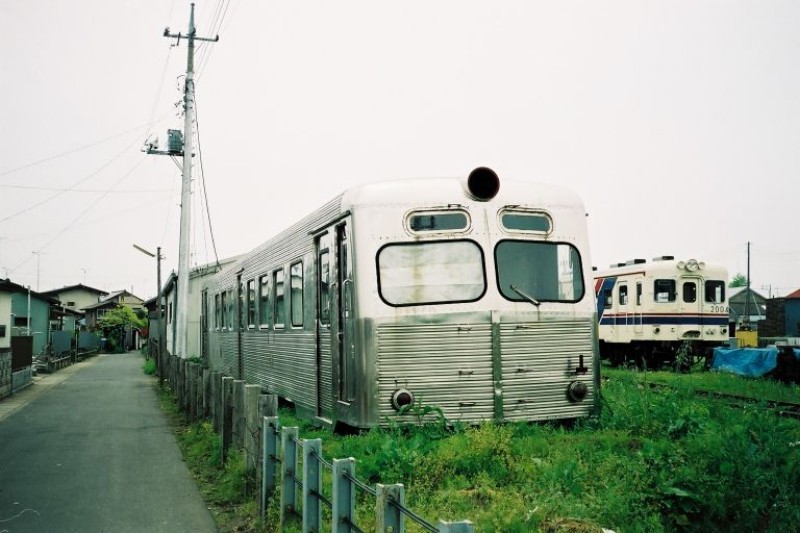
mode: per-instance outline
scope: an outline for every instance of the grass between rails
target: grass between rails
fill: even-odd
[[[644,388],[629,376],[612,377],[602,388],[607,405],[599,419],[579,422],[573,428],[546,424],[485,424],[473,427],[436,425],[376,429],[357,435],[336,435],[294,417],[290,410],[281,411],[282,426],[300,426],[301,438],[322,438],[325,458],[356,457],[356,477],[368,483],[404,483],[406,506],[429,521],[471,519],[476,531],[519,532],[539,531],[578,532],[600,531],[602,527],[621,532],[696,531],[788,531],[800,523],[800,423],[754,409],[729,409],[695,396],[690,390],[667,390]],[[171,412],[182,451],[223,531],[277,531],[277,499],[273,501],[265,524],[258,523],[256,503],[243,498],[244,467],[235,459],[224,469],[218,463],[220,441],[207,423],[185,426],[170,397],[163,397],[163,405]],[[362,498],[357,508],[357,522],[362,530],[375,530],[374,499]],[[699,374],[697,388],[711,388]],[[407,531],[422,531],[407,519]],[[329,476],[323,492],[330,498]],[[288,531],[300,531],[299,524],[293,523]]]

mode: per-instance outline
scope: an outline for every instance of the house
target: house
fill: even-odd
[[[757,330],[759,323],[766,319],[766,313],[767,301],[765,297],[750,288],[744,287],[730,289],[728,295],[729,317],[729,323],[731,326],[731,334],[738,329],[746,329]]]
[[[800,288],[784,297],[774,298],[767,301],[766,319],[763,325],[759,330],[759,333],[766,337],[776,338],[785,337],[793,337],[800,338]]]
[[[186,357],[201,356],[201,322],[202,308],[201,304],[203,285],[206,278],[228,268],[242,256],[235,256],[217,262],[195,267],[190,270],[188,287],[189,291],[188,301],[187,330],[187,354],[177,354]],[[166,351],[171,354],[176,354],[177,287],[178,275],[173,271],[167,280],[162,291],[165,299],[165,306],[164,310],[166,326]]]
[[[27,287],[12,282],[8,279],[0,279],[0,398],[24,388],[31,383],[33,356],[45,353],[49,340],[50,306],[58,304],[56,300],[43,296]]]
[[[78,284],[42,292],[41,294],[59,301],[61,305],[74,311],[79,311],[85,307],[98,303],[105,297],[109,295],[108,292],[81,284]]]
[[[32,353],[36,355],[44,353],[49,339],[50,310],[51,306],[58,305],[58,301],[31,290],[27,287],[21,286],[6,279],[0,281],[0,351],[11,348],[11,337],[32,336]]]
[[[125,290],[121,290],[109,294],[100,299],[98,302],[87,305],[81,308],[85,313],[86,317],[86,326],[90,328],[96,328],[99,320],[109,311],[114,309],[120,305],[125,305],[135,310],[140,309],[145,309],[144,305],[144,301],[140,298]]]
[[[86,327],[92,330],[97,329],[99,322],[108,312],[113,310],[122,305],[128,306],[135,311],[140,310],[145,311],[144,301],[126,290],[121,290],[110,293],[97,302],[84,307]],[[126,349],[133,349],[139,346],[140,338],[139,331],[128,331],[123,342]]]

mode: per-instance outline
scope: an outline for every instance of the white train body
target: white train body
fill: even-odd
[[[688,341],[696,356],[728,341],[728,309],[726,293],[727,270],[723,267],[693,260],[676,260],[671,256],[663,256],[652,261],[636,260],[611,266],[607,271],[595,272],[595,289],[599,322],[600,353],[618,364],[627,359],[650,364],[671,361],[682,344]]]
[[[578,196],[564,189],[527,183],[500,182],[490,169],[476,169],[467,180],[455,178],[418,179],[368,184],[347,191],[242,258],[237,264],[214,277],[204,288],[205,311],[203,353],[211,367],[260,385],[264,390],[292,401],[299,410],[326,423],[363,427],[382,425],[396,416],[402,422],[415,420],[412,412],[398,413],[404,405],[438,407],[450,421],[574,419],[591,415],[599,407],[596,317],[584,207]]]

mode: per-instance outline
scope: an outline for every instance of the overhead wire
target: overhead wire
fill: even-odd
[[[82,211],[68,224],[59,232],[43,245],[37,248],[37,251],[41,252],[47,248],[67,231],[73,227],[79,220],[110,193],[106,192],[97,197],[98,198]],[[121,183],[137,169],[145,160],[143,159],[139,159],[136,164],[117,181],[111,189],[115,188]],[[26,264],[30,260],[32,256],[30,256],[8,272],[11,274]]]
[[[133,146],[140,141],[140,137],[137,137],[134,141],[127,145],[118,153],[92,173],[80,180],[69,188],[72,189],[94,177],[109,166],[124,154]],[[27,213],[34,209],[43,205],[66,193],[68,191],[61,191],[41,201],[5,217],[0,219],[0,223],[5,222],[16,217]]]
[[[200,166],[201,187],[205,201],[206,215],[208,219],[209,229],[209,233],[211,240],[214,253],[215,262],[218,267],[220,264],[213,229],[213,227],[207,193],[202,153],[199,120],[199,116],[197,112],[197,102],[195,98],[195,117],[198,145],[198,151]]]

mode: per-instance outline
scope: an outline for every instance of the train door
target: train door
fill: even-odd
[[[204,361],[208,361],[208,313],[209,309],[208,300],[208,293],[207,289],[203,289],[201,296],[201,313],[200,336],[201,334],[200,343],[201,357]]]
[[[641,281],[635,283],[635,296],[633,316],[633,331],[635,336],[640,336],[643,332],[643,319],[642,315],[643,285]]]
[[[317,372],[316,395],[317,417],[331,420],[333,410],[332,361],[331,325],[332,319],[333,299],[332,290],[333,260],[332,239],[330,231],[326,231],[315,238],[316,268],[317,303],[316,308],[316,364]]]
[[[700,296],[701,279],[693,277],[684,277],[680,279],[680,296],[678,304],[678,312],[683,315],[696,315],[701,324],[702,322],[702,300]]]
[[[355,361],[354,292],[352,256],[352,249],[349,220],[346,219],[335,227],[334,237],[335,261],[336,266],[334,283],[335,287],[334,308],[331,313],[332,331],[335,337],[332,343],[335,370],[334,379],[336,386],[335,397],[340,404],[348,404],[354,400],[355,394]]]
[[[244,295],[242,277],[242,272],[237,273],[237,287],[236,308],[235,323],[237,342],[236,340],[237,351],[238,379],[244,379],[244,367],[242,349],[242,330],[244,306]]]
[[[617,300],[618,313],[617,324],[618,340],[625,342],[629,341],[631,336],[632,316],[629,307],[630,302],[629,293],[629,287],[627,282],[620,282],[618,285],[618,302]]]

